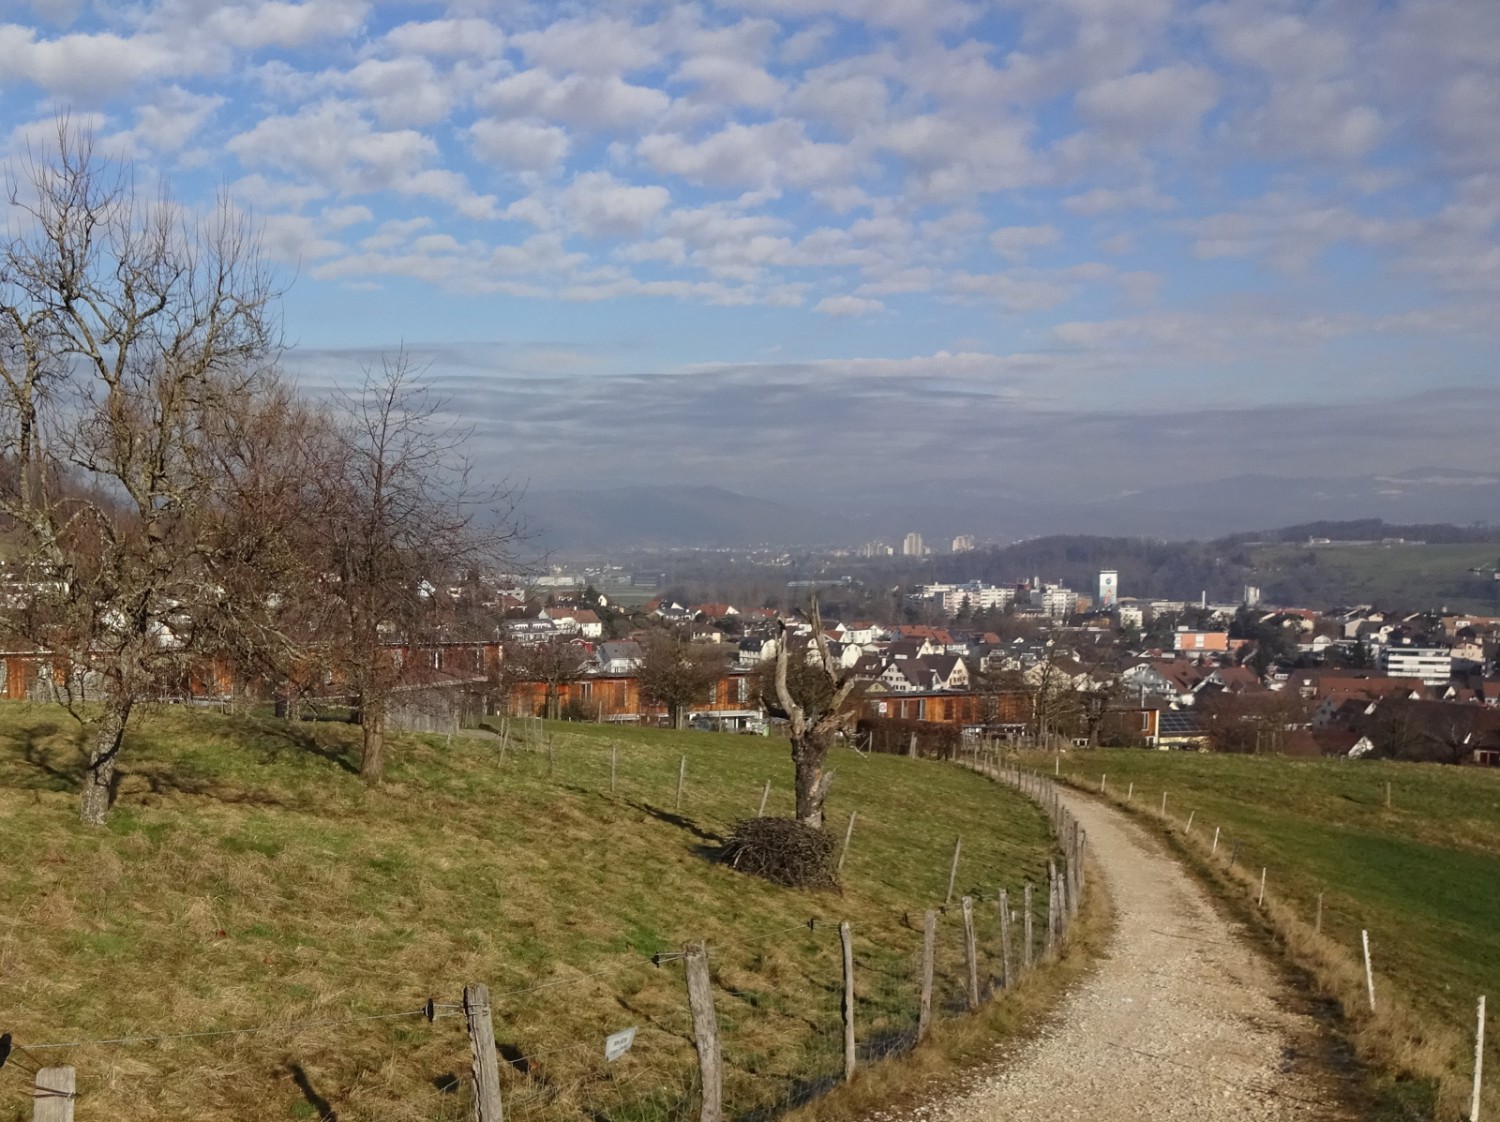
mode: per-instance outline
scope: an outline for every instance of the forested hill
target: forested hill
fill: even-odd
[[[1463,527],[1445,523],[1421,524],[1389,524],[1377,518],[1340,521],[1314,521],[1267,531],[1239,533],[1216,539],[1214,544],[1228,547],[1234,544],[1269,542],[1298,544],[1323,540],[1333,543],[1354,543],[1399,541],[1432,544],[1468,544],[1500,541],[1500,527],[1484,523]]]
[[[933,579],[941,581],[982,580],[1000,582],[1039,577],[1045,581],[1059,581],[1086,594],[1095,589],[1100,569],[1117,569],[1123,594],[1141,597],[1195,598],[1205,589],[1212,599],[1239,593],[1254,565],[1250,553],[1242,544],[1223,549],[1217,543],[1179,542],[1083,535],[1060,535],[1033,539],[1002,548],[984,549],[934,558]]]
[[[933,558],[930,580],[1010,582],[1036,576],[1045,581],[1059,581],[1086,595],[1094,594],[1100,569],[1118,570],[1121,596],[1194,600],[1205,591],[1211,600],[1238,601],[1246,584],[1261,587],[1267,602],[1322,607],[1345,603],[1376,603],[1389,608],[1449,607],[1464,611],[1500,611],[1500,587],[1491,570],[1500,558],[1500,528],[1462,528],[1449,525],[1392,525],[1374,519],[1348,522],[1317,522],[1200,542],[1078,535],[1049,536],[1000,547]]]

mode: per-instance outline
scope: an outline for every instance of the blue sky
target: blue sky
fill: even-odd
[[[905,483],[992,479],[1012,489],[1145,486],[1182,477],[1184,453],[1165,454],[1153,433],[1192,433],[1195,477],[1246,472],[1352,474],[1438,463],[1500,473],[1500,447],[1454,399],[1494,414],[1500,259],[1500,5],[1457,0],[1175,3],[1169,0],[759,0],[711,4],[380,3],[369,0],[10,0],[0,5],[0,143],[7,158],[43,142],[60,107],[93,128],[103,146],[196,207],[223,187],[263,224],[267,250],[295,280],[284,303],[292,369],[311,386],[357,378],[361,362],[404,341],[476,426],[476,446],[495,470],[542,485],[690,480],[764,493],[869,490],[894,472]]]

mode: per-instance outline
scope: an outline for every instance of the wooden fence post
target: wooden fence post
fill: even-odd
[[[950,868],[950,874],[945,901],[945,906],[951,904],[959,863],[961,848],[961,837],[956,841]]]
[[[1478,999],[1478,1012],[1472,1096],[1468,1122],[1479,1122],[1481,1102],[1483,1059],[1486,1013],[1486,998],[1482,994]]]
[[[857,812],[851,811],[845,835],[836,866],[836,873],[841,872],[846,858],[855,824]]]
[[[1374,1012],[1376,1008],[1376,1002],[1369,943],[1368,930],[1362,930],[1362,938],[1363,956],[1367,985],[1368,998],[1370,1011]]]
[[[1022,969],[1029,972],[1033,964],[1033,921],[1032,886],[1029,881],[1024,884],[1023,903],[1023,936]]]
[[[695,1048],[699,1058],[702,1088],[700,1122],[722,1122],[722,1067],[717,1023],[706,947],[700,943],[684,947],[684,965],[693,1026]]]
[[[36,1073],[32,1122],[73,1122],[74,1115],[73,1106],[76,1087],[76,1072],[72,1066],[60,1066],[39,1069]]]
[[[687,760],[684,754],[680,759],[679,771],[674,808],[676,810],[680,810],[682,802],[683,792],[685,780],[686,764]]]
[[[1219,840],[1221,827],[1216,826],[1211,850],[1211,857],[1216,853],[1217,847]]]
[[[1129,784],[1127,794],[1127,802],[1132,801],[1133,797],[1133,780]]]
[[[1049,859],[1048,864],[1048,887],[1049,891],[1046,945],[1046,949],[1049,953],[1054,950],[1057,944],[1058,930],[1057,906],[1058,902],[1058,882],[1055,862]]]
[[[980,1000],[977,949],[974,921],[972,897],[966,896],[961,900],[968,988],[968,1004],[971,1011],[979,1008]]]
[[[1162,796],[1160,812],[1161,816],[1165,817],[1167,810],[1167,800],[1168,792],[1164,789]]]
[[[1184,830],[1185,835],[1190,835],[1195,813],[1195,811],[1191,811]]]
[[[1315,934],[1321,934],[1321,930],[1323,913],[1323,906],[1324,892],[1320,891],[1317,898],[1317,902],[1315,922]]]
[[[856,1069],[855,1006],[854,969],[851,927],[845,920],[839,927],[842,951],[844,988],[842,1007],[845,1080],[852,1080]]]
[[[462,1001],[471,1047],[471,1070],[473,1082],[474,1101],[473,1122],[503,1122],[496,1044],[494,1035],[489,990],[484,984],[472,984],[465,987]]]
[[[1267,869],[1263,866],[1260,882],[1257,904],[1258,907],[1263,906],[1266,885]]]
[[[1106,789],[1107,773],[1101,773],[1100,794],[1106,794]]]
[[[771,782],[768,778],[765,783],[756,817],[761,817],[765,815],[765,810],[771,788]]]
[[[1010,913],[1007,890],[1003,888],[999,890],[998,902],[1000,925],[1001,956],[1004,988],[1009,989],[1015,985],[1016,979],[1013,968],[1010,921]]]
[[[922,957],[920,998],[917,1037],[919,1042],[926,1038],[930,1025],[935,959],[936,927],[936,911],[926,910],[924,917],[924,937]]]

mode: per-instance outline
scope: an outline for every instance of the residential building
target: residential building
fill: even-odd
[[[1229,641],[1228,632],[1192,630],[1180,626],[1174,633],[1174,650],[1192,654],[1223,653],[1229,651]]]
[[[926,552],[922,535],[916,532],[907,533],[903,541],[901,552],[903,556],[923,556]]]
[[[1452,673],[1452,654],[1449,648],[1391,645],[1382,648],[1380,659],[1381,668],[1388,676],[1420,679],[1425,685],[1438,686],[1448,683]]]
[[[975,539],[973,535],[967,534],[963,534],[952,539],[951,550],[955,553],[971,551],[975,548]]]

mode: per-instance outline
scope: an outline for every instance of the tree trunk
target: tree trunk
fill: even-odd
[[[681,705],[674,705],[672,708],[672,716],[673,728],[680,731],[686,729],[686,708]]]
[[[80,817],[85,824],[99,826],[105,824],[111,801],[111,790],[117,756],[121,748],[131,706],[129,699],[111,699],[96,730],[81,793]]]
[[[361,777],[367,786],[379,785],[383,781],[384,769],[384,717],[383,706],[377,703],[364,705],[362,715],[363,748],[361,766]]]
[[[794,777],[797,821],[815,829],[822,829],[824,821],[824,804],[836,773],[824,769],[828,750],[827,743],[818,744],[808,737],[801,744],[793,743]]]

